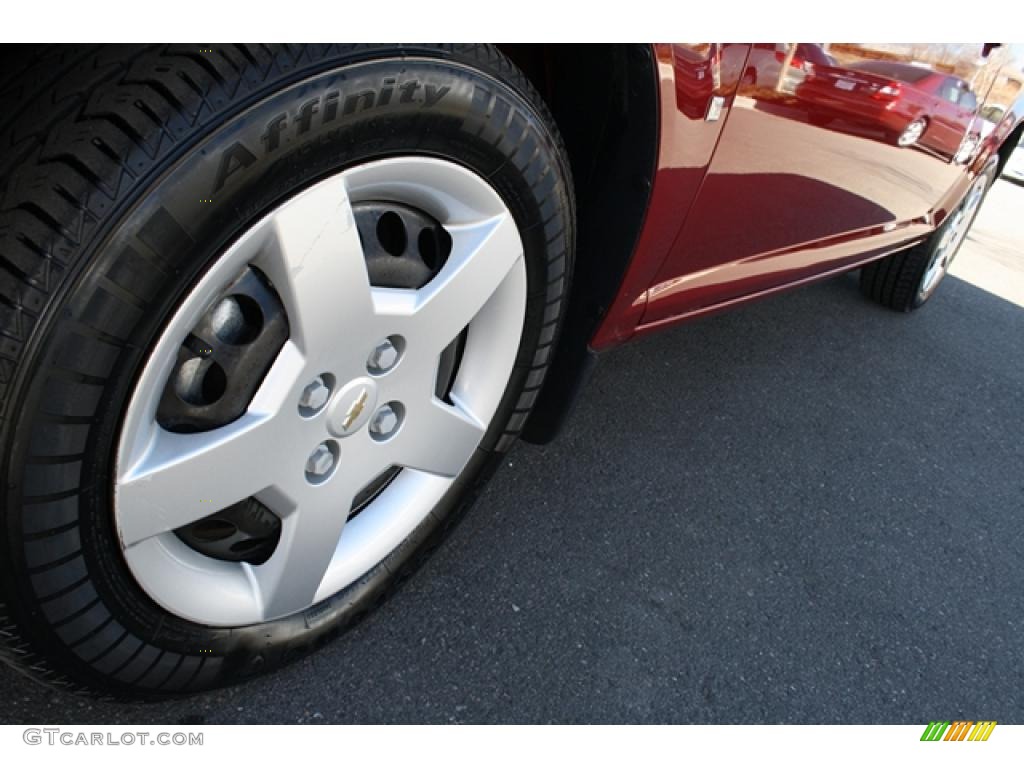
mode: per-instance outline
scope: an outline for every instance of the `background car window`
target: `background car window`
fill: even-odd
[[[958,103],[962,93],[960,86],[960,82],[951,78],[946,78],[942,83],[939,90],[939,97],[954,104]]]
[[[817,44],[800,43],[796,50],[796,55],[805,61],[809,61],[816,65],[830,65],[834,64],[834,60]]]
[[[869,60],[855,63],[849,66],[854,69],[878,75],[911,84],[918,83],[933,74],[928,68],[888,61],[878,60]]]

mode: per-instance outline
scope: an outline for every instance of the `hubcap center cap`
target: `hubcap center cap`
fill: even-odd
[[[375,411],[378,393],[376,381],[368,377],[361,377],[351,381],[338,391],[329,407],[327,422],[328,431],[337,438],[346,437],[356,432],[364,426]]]

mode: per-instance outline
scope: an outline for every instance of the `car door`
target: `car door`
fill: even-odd
[[[651,326],[712,309],[749,296],[846,268],[928,234],[941,203],[966,176],[962,164],[955,161],[956,150],[970,122],[955,111],[943,116],[946,151],[938,151],[922,141],[900,142],[914,116],[900,111],[907,86],[894,78],[890,83],[856,69],[867,61],[890,61],[896,65],[954,73],[966,91],[982,70],[981,45],[897,46],[804,43],[783,45],[782,63],[776,60],[777,45],[752,47],[706,174],[679,234],[649,289],[642,325]],[[835,76],[842,69],[849,77]]]
[[[968,84],[960,78],[947,76],[937,80],[936,89],[933,99],[933,113],[934,123],[932,127],[934,148],[948,158],[955,156],[968,130],[978,107]]]

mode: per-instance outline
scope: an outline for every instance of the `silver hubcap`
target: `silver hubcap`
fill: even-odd
[[[300,611],[338,592],[378,563],[422,522],[470,461],[496,411],[512,371],[522,331],[526,302],[526,275],[521,238],[510,212],[489,183],[461,166],[430,158],[404,157],[369,163],[332,176],[289,200],[250,229],[220,257],[171,318],[143,370],[127,410],[117,457],[114,514],[126,562],[139,583],[156,602],[174,614],[208,625],[235,626],[273,619]],[[287,314],[290,333],[243,416],[224,426],[192,434],[167,431],[156,421],[158,403],[184,339],[232,281],[252,265],[271,281]],[[418,208],[438,220],[451,238],[451,252],[437,275],[416,291],[371,286],[351,205],[362,201],[392,201]],[[280,538],[268,560],[258,565],[209,558],[186,545],[173,531],[247,499],[255,499],[280,518]],[[442,401],[435,392],[441,354],[465,332],[464,349],[448,395]],[[391,481],[351,518],[352,503],[379,476],[397,470]]]
[[[924,133],[927,123],[924,119],[919,118],[911,122],[904,130],[898,139],[898,145],[902,147],[910,146],[918,141]]]
[[[937,286],[948,270],[970,228],[984,194],[988,178],[983,176],[975,181],[962,205],[955,211],[938,244],[922,279],[920,294],[922,298],[927,297]]]

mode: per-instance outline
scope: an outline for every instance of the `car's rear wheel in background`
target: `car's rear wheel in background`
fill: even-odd
[[[865,295],[883,305],[899,311],[911,311],[923,305],[935,292],[961,247],[978,212],[986,194],[995,177],[996,163],[991,161],[974,180],[964,198],[929,238],[912,248],[889,255],[862,268],[860,272],[860,288]]]
[[[572,265],[573,205],[568,167],[555,127],[540,98],[508,61],[492,48],[197,47],[55,51],[20,66],[17,81],[7,81],[0,140],[14,148],[0,162],[8,181],[0,211],[0,445],[3,479],[0,628],[3,660],[54,685],[134,697],[208,689],[276,668],[348,626],[383,598],[458,519],[523,424],[542,382],[565,300]]]

